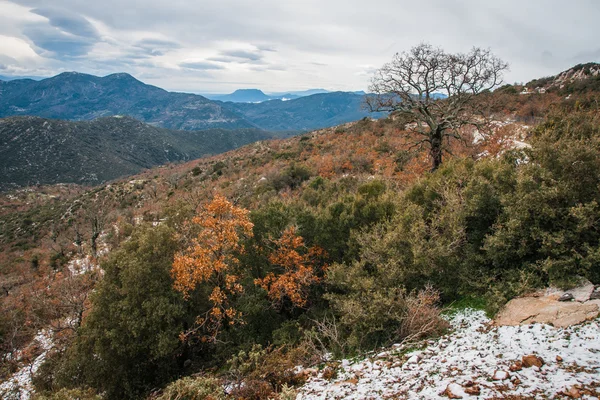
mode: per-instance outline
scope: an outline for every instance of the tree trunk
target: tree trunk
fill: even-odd
[[[431,147],[430,154],[432,158],[432,172],[438,169],[442,162],[442,142],[443,134],[442,136],[443,130],[438,127],[432,131],[431,143]]]

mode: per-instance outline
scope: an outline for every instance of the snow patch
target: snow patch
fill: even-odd
[[[0,397],[3,399],[28,400],[33,392],[32,377],[37,371],[44,361],[48,352],[53,346],[52,332],[45,329],[38,332],[32,341],[32,345],[37,345],[42,350],[41,354],[34,359],[31,363],[24,366],[16,372],[8,379],[0,384]]]
[[[448,399],[448,391],[463,398],[492,398],[512,395],[517,396],[552,398],[567,392],[574,387],[585,387],[598,381],[600,374],[600,320],[595,320],[586,324],[560,329],[544,324],[494,327],[482,311],[466,310],[452,317],[450,321],[453,332],[429,343],[423,351],[402,355],[402,346],[396,346],[369,359],[358,361],[341,360],[338,376],[329,382],[319,373],[299,389],[298,400],[319,399],[382,399],[386,398],[417,399]],[[512,366],[524,356],[534,354],[546,361],[545,365],[513,371]]]

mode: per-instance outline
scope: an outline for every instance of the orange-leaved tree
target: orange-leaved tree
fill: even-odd
[[[274,307],[281,308],[285,299],[289,299],[294,307],[306,307],[310,286],[322,280],[317,273],[317,267],[326,268],[322,261],[326,255],[324,250],[316,246],[309,248],[305,245],[303,238],[296,233],[296,229],[292,226],[286,229],[280,238],[273,241],[277,248],[269,257],[270,262],[281,269],[281,273],[277,275],[271,271],[265,278],[255,279],[254,283],[266,290],[269,297]]]
[[[253,225],[248,217],[249,211],[234,205],[224,197],[217,194],[211,202],[204,205],[198,213],[190,222],[199,229],[197,236],[192,239],[190,244],[186,249],[175,256],[172,268],[172,275],[174,279],[174,288],[183,293],[185,297],[189,297],[191,292],[200,284],[205,283],[212,287],[212,291],[208,299],[212,307],[202,316],[197,317],[197,326],[183,335],[183,338],[202,329],[206,335],[201,339],[214,341],[221,328],[226,324],[232,325],[241,321],[241,313],[231,306],[232,297],[244,291],[236,272],[236,268],[239,262],[235,255],[243,251],[243,247],[240,243],[242,236],[251,237]]]

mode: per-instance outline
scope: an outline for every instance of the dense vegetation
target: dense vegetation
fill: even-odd
[[[451,147],[453,156],[431,174],[426,151],[412,148],[401,115],[374,122],[368,120],[291,139],[257,143],[224,155],[149,171],[129,180],[85,191],[77,188],[43,188],[36,192],[17,191],[5,200],[0,228],[4,296],[1,326],[3,353],[16,354],[17,344],[26,345],[38,329],[53,324],[57,340],[34,381],[40,398],[163,398],[286,398],[305,377],[295,372],[293,366],[319,364],[335,375],[335,362],[324,362],[323,354],[352,355],[401,341],[413,341],[445,331],[441,308],[459,300],[479,303],[492,314],[511,297],[535,288],[550,285],[568,286],[580,276],[600,284],[600,113],[591,98],[570,99],[551,109],[542,106],[549,98],[520,96],[505,89],[496,94],[502,112],[516,116],[534,104],[540,124],[526,131],[517,123],[499,128],[494,136],[472,145],[456,142]],[[95,269],[73,272],[65,266],[70,257],[78,257],[96,247],[103,277]],[[4,374],[15,368],[10,357],[4,357]],[[512,140],[527,140],[531,147],[514,148]],[[103,258],[101,246],[113,249]],[[44,296],[31,296],[42,287]]]

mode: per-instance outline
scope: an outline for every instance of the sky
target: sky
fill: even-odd
[[[425,1],[383,0],[53,0],[0,0],[0,76],[32,76],[49,77],[65,71],[75,71],[102,76],[118,72],[130,73],[141,81],[174,91],[202,93],[228,93],[239,88],[259,88],[266,92],[280,92],[318,88],[333,90],[367,90],[374,71],[393,58],[394,54],[426,42],[450,52],[467,52],[473,47],[488,48],[511,66],[505,77],[506,83],[525,82],[538,77],[554,75],[578,63],[600,61],[600,0],[502,0],[492,1],[470,0],[429,0]]]

